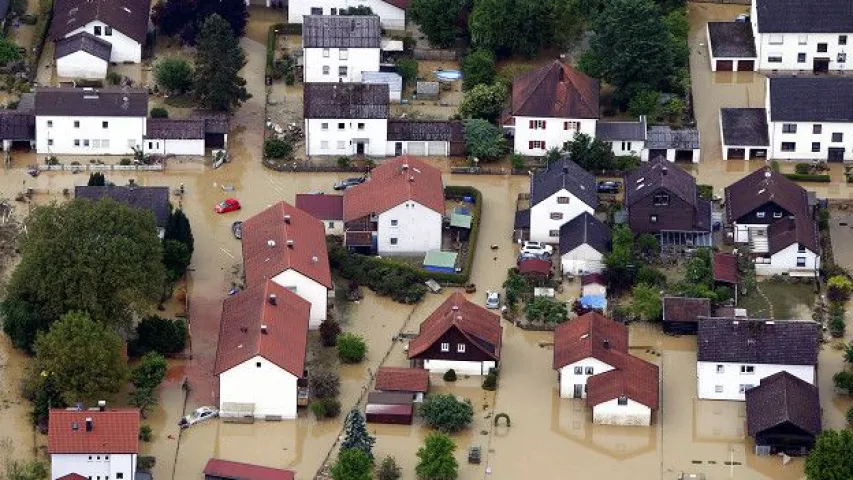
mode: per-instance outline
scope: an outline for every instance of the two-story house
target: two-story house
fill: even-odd
[[[610,252],[611,240],[611,233],[609,228],[591,214],[586,211],[563,225],[560,229],[559,250],[561,269],[564,274],[581,275],[587,273],[600,273],[604,264],[604,255]]]
[[[279,202],[244,221],[242,227],[242,251],[246,286],[250,288],[265,284],[270,280],[308,301],[311,305],[309,327],[314,330],[326,319],[328,300],[334,289],[331,276],[323,222],[285,202]]]
[[[331,83],[305,83],[304,88],[303,110],[305,121],[306,155],[352,155],[385,156],[388,136],[389,86],[385,84]]]
[[[58,77],[85,78],[105,78],[108,63],[140,63],[149,25],[150,3],[144,0],[56,0],[53,10],[53,15],[49,32],[49,39],[55,42],[55,57]]]
[[[643,164],[635,171],[625,177],[625,196],[624,205],[627,211],[629,228],[636,234],[650,233],[658,237],[662,245],[674,244],[700,246],[712,246],[711,204],[699,196],[695,178],[676,164],[658,158]]]
[[[413,367],[423,368],[433,373],[443,373],[453,368],[457,374],[478,375],[487,375],[490,369],[499,367],[502,341],[502,328],[499,316],[486,309],[467,300],[462,293],[457,292],[452,295],[422,322],[418,335],[408,344],[408,355]]]
[[[379,72],[381,31],[379,17],[374,15],[363,16],[310,15],[304,17],[302,32],[304,69],[304,82],[362,82],[362,72]]]
[[[563,225],[584,213],[593,215],[598,205],[597,187],[595,177],[570,160],[562,160],[552,163],[544,170],[531,177],[530,186],[530,207],[526,225],[517,225],[522,229],[529,229],[529,240],[557,244],[560,240],[560,230]]]
[[[370,8],[372,14],[379,17],[382,28],[389,30],[404,30],[406,23],[406,10],[408,6],[408,0],[290,0],[288,4],[288,23],[302,24],[305,17],[320,15],[341,15],[347,13],[348,8],[364,6]]]
[[[138,408],[107,410],[104,402],[100,402],[99,407],[87,410],[74,408],[66,409],[51,409],[49,413],[48,440],[48,451],[51,463],[50,480],[56,480],[75,475],[90,479],[118,479],[133,480],[136,474],[139,443],[140,414]]]
[[[785,371],[810,384],[815,384],[819,345],[821,336],[820,325],[812,321],[786,320],[782,321],[760,320],[744,318],[701,318],[698,324],[697,336],[698,350],[697,358],[698,398],[703,399],[744,401],[746,391],[758,386],[763,378]]]
[[[67,154],[72,155],[132,155],[135,149],[141,148],[146,129],[146,119],[148,112],[148,95],[146,90],[112,88],[102,89],[82,88],[37,88],[35,94],[35,109],[36,152],[41,155]]]
[[[224,300],[223,304],[214,374],[219,377],[219,401],[220,415],[224,417],[251,417],[264,419],[294,419],[297,415],[298,387],[299,379],[304,378],[305,358],[311,304],[288,288],[268,279]]]
[[[787,274],[794,276],[815,276],[820,268],[820,247],[818,225],[812,213],[807,191],[780,173],[766,167],[753,172],[725,189],[726,219],[733,242],[746,245],[755,262],[756,274],[761,275]]]
[[[344,223],[344,243],[349,248],[370,253],[375,252],[383,256],[406,255],[422,255],[430,251],[441,250],[442,232],[442,221],[445,211],[443,184],[440,170],[412,157],[402,156],[384,162],[372,170],[369,180],[347,190],[344,195],[343,207]]]

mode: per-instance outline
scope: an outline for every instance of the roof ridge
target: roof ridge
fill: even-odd
[[[527,102],[533,95],[534,92],[538,90],[542,83],[544,79],[553,69],[556,64],[561,63],[557,60],[553,60],[550,65],[545,68],[535,71],[528,73],[531,75],[537,77],[537,80],[526,93],[527,93],[520,103],[519,108],[512,110],[520,110]],[[541,72],[544,72],[540,75],[537,75]]]

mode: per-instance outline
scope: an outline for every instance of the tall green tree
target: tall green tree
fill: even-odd
[[[30,350],[38,331],[45,331],[63,314],[70,311],[83,311],[98,323],[115,328],[128,328],[134,315],[148,311],[161,296],[165,274],[162,262],[162,246],[157,234],[155,221],[151,212],[130,208],[107,199],[94,202],[84,199],[76,199],[65,204],[36,207],[26,220],[27,233],[21,244],[21,260],[8,282],[6,298],[0,306],[3,316],[3,328],[17,348]]]
[[[646,321],[652,321],[661,319],[662,309],[662,304],[660,290],[655,286],[641,283],[634,286],[633,291],[633,296],[631,309],[634,314]]]
[[[806,458],[805,465],[805,472],[808,480],[850,480],[853,476],[853,435],[853,430],[847,429],[843,430],[825,430],[818,435],[814,447]]]
[[[343,450],[348,449],[355,449],[360,450],[367,454],[370,459],[373,460],[373,446],[375,442],[375,438],[370,435],[367,430],[365,419],[359,410],[354,408],[348,414],[345,420],[344,431],[345,429],[345,436],[340,448]]]
[[[175,57],[168,57],[158,62],[154,67],[154,73],[155,79],[158,85],[169,94],[181,94],[186,92],[193,87],[193,72],[191,67],[187,61],[181,58]]]
[[[341,449],[336,462],[331,468],[330,472],[333,480],[372,480],[373,477],[372,472],[373,468],[371,458],[363,451],[359,449]]]
[[[207,17],[216,14],[224,18],[235,36],[239,37],[243,36],[248,20],[248,10],[245,0],[225,0],[209,1],[187,0],[162,0],[154,6],[151,19],[161,34],[168,36],[179,36],[184,44],[195,45],[202,25]]]
[[[451,433],[456,432],[468,427],[473,419],[473,408],[470,401],[459,401],[453,394],[437,394],[428,396],[421,405],[418,412],[423,418],[426,424],[440,431]]]
[[[550,44],[555,30],[555,20],[554,7],[557,2],[534,0],[474,0],[474,5],[469,21],[469,30],[473,44],[478,47],[489,49],[499,56],[518,55],[529,57],[535,56],[539,49]]]
[[[569,155],[570,159],[586,170],[593,172],[610,169],[614,167],[615,157],[612,148],[610,144],[602,140],[583,133],[578,133],[574,137],[566,146],[565,150]]]
[[[39,334],[35,344],[35,374],[51,378],[60,395],[66,403],[85,402],[89,403],[106,398],[112,398],[124,385],[127,375],[127,367],[122,353],[124,342],[115,332],[94,321],[84,314],[77,311],[63,315],[46,333]]]
[[[157,404],[157,399],[156,390],[165,378],[168,367],[168,363],[164,357],[158,353],[150,352],[143,356],[139,362],[133,369],[130,376],[135,390],[131,392],[130,398],[131,404],[139,408],[144,418],[150,409]]]
[[[509,93],[508,86],[500,82],[493,85],[488,85],[480,84],[473,87],[464,94],[464,97],[459,107],[459,113],[463,118],[484,119],[494,123],[497,120],[504,108],[505,103]]]
[[[413,0],[409,6],[408,11],[414,21],[427,38],[431,45],[440,48],[447,48],[452,46],[461,32],[459,21],[464,5],[463,0]]]
[[[499,128],[485,120],[477,119],[474,119],[464,122],[464,133],[468,154],[484,162],[488,162],[496,159],[506,152],[506,141],[502,133]]]
[[[490,84],[494,81],[496,73],[495,68],[495,56],[491,51],[484,49],[475,49],[463,59],[461,68],[463,75],[463,89],[467,90],[478,84]]]
[[[458,475],[458,463],[455,458],[453,453],[456,449],[456,445],[450,437],[444,434],[438,433],[429,433],[426,438],[424,445],[418,450],[417,455],[419,461],[416,467],[416,474],[420,480],[455,480]]]
[[[245,89],[246,81],[238,74],[247,61],[237,39],[226,21],[220,15],[214,14],[206,18],[198,36],[195,65],[195,85],[194,89],[196,102],[200,107],[221,111],[230,111],[235,109],[252,96]]]

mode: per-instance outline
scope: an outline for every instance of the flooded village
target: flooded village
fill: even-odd
[[[447,187],[465,187],[479,191],[477,227],[465,254],[474,256],[466,284],[448,284],[409,305],[360,286],[361,299],[346,298],[352,282],[332,267],[328,312],[344,332],[362,337],[368,353],[360,363],[341,363],[316,329],[308,330],[303,370],[332,368],[340,377],[340,417],[322,419],[301,405],[294,419],[242,421],[219,417],[182,428],[178,421],[203,405],[222,409],[219,371],[223,304],[254,289],[243,269],[248,229],[240,242],[232,227],[282,202],[296,206],[298,194],[336,195],[335,184],[361,175],[338,157],[357,157],[361,152],[307,155],[307,148],[330,148],[328,140],[309,141],[303,80],[267,79],[271,37],[276,60],[303,50],[303,37],[275,27],[289,24],[287,10],[252,3],[244,36],[238,40],[246,61],[240,72],[250,97],[231,113],[224,146],[230,160],[214,169],[212,156],[168,156],[161,170],[115,169],[103,172],[108,181],[120,186],[168,187],[168,202],[188,217],[194,239],[193,259],[171,298],[151,314],[186,319],[189,335],[185,352],[168,357],[168,370],[156,393],[157,403],[140,421],[151,428],[150,441],[138,441],[138,456],[156,458],[145,479],[241,478],[203,474],[211,459],[289,470],[299,479],[329,479],[346,433],[344,419],[352,408],[364,413],[381,368],[418,366],[430,370],[427,397],[448,394],[470,401],[473,413],[471,424],[451,434],[459,479],[578,478],[686,479],[819,479],[806,476],[805,457],[760,451],[747,423],[748,400],[702,398],[702,364],[742,363],[748,360],[713,360],[697,334],[665,333],[660,318],[617,318],[616,313],[630,311],[634,300],[630,288],[614,289],[605,296],[605,304],[572,309],[586,295],[580,273],[565,275],[560,255],[546,257],[554,301],[566,307],[565,326],[587,311],[600,312],[628,337],[626,347],[606,369],[618,374],[637,361],[659,373],[651,383],[655,405],[647,425],[611,425],[596,421],[585,389],[610,372],[598,371],[563,395],[556,370],[558,343],[553,325],[524,320],[526,309],[508,309],[507,269],[519,267],[520,237],[534,241],[536,216],[528,211],[526,233],[516,218],[522,198],[535,209],[534,177],[542,171],[580,185],[580,177],[533,161],[518,169],[506,156],[494,164],[479,164],[453,152],[454,136],[445,155],[418,155],[408,139],[408,152],[399,151],[390,132],[390,122],[436,121],[451,124],[465,95],[460,81],[442,82],[440,100],[418,99],[417,86],[404,85],[402,96],[412,100],[384,105],[389,129],[386,152],[368,166],[375,171],[407,152],[420,170],[405,161],[403,187],[419,188],[427,169],[437,169],[443,196],[440,217],[456,215],[474,206],[470,199],[446,198]],[[690,2],[684,8],[688,29],[690,101],[701,159],[667,164],[666,159],[644,158],[637,168],[675,177],[681,170],[695,177],[694,187],[710,186],[714,214],[726,215],[727,188],[748,176],[794,174],[796,161],[782,161],[774,173],[765,159],[724,159],[720,108],[766,108],[767,76],[759,71],[711,71],[708,22],[732,22],[751,6]],[[497,387],[483,387],[489,365],[448,380],[440,360],[415,360],[410,349],[426,323],[457,293],[477,307],[471,315],[489,319],[498,332]],[[49,438],[32,424],[32,406],[21,392],[33,358],[14,346],[7,334],[0,337],[0,478],[21,478],[4,471],[13,461],[50,463]],[[756,289],[735,277],[727,313],[699,315],[748,322],[738,309],[773,326],[792,320],[812,321],[826,298],[826,280],[817,264],[805,278],[777,274],[759,275]],[[37,168],[50,156],[36,152],[16,145],[0,173],[0,195],[16,220],[23,221],[37,206],[70,202],[76,187],[88,184],[90,169]],[[833,375],[851,368],[844,360],[851,329],[837,337],[821,324],[810,383],[819,391],[818,424],[824,430],[847,430],[853,398],[837,388]],[[825,239],[836,274],[853,268],[848,221],[853,194],[846,163],[823,163],[828,181],[797,181],[830,212]],[[393,455],[404,479],[417,478],[418,452],[433,429],[417,414],[408,424],[367,423],[376,464]],[[166,57],[194,58],[194,49],[164,35],[156,37],[153,57],[143,62],[111,64],[108,69],[133,80],[133,87],[153,87],[153,65]],[[590,193],[598,207],[589,216],[614,218],[614,214],[651,174],[631,184],[628,175],[593,176],[591,185],[618,177],[622,190],[617,196],[575,191],[570,204]],[[655,259],[667,286],[679,282],[702,243],[681,243],[676,260]],[[57,75],[55,42],[47,41],[33,79],[40,86],[58,86],[69,79]],[[265,161],[265,140],[301,126],[290,157],[279,163]],[[418,63],[417,81],[440,83],[437,73],[462,69],[460,58],[436,56]],[[712,229],[710,209],[705,230],[715,251],[736,256],[754,245],[724,238],[727,225]],[[193,107],[160,93],[148,96],[148,108],[165,107],[171,119],[191,120]],[[533,71],[550,66],[556,56],[552,50],[529,59],[511,57],[505,70]],[[262,291],[260,312],[299,294],[302,290],[270,296]],[[32,25],[11,26],[7,35],[21,44],[32,41]],[[614,387],[626,391],[608,400],[636,402],[632,378]],[[129,386],[108,402],[107,408],[130,406]],[[92,154],[57,155],[61,164],[88,163]],[[227,199],[239,199],[239,211],[218,214],[215,207]],[[528,117],[518,112],[513,125],[517,143]],[[499,308],[486,310],[489,292],[501,292]],[[458,274],[464,268],[462,260],[434,276]],[[14,257],[3,271],[4,284],[21,258]],[[356,246],[387,259],[371,242]],[[405,30],[429,44],[410,20]],[[345,196],[371,186],[372,179],[345,191]],[[346,225],[353,221],[340,215],[323,221]],[[438,250],[456,250],[457,241],[439,243]],[[424,255],[400,261],[422,267]],[[124,155],[108,155],[105,163],[118,164]],[[294,237],[284,236],[277,248],[286,249]],[[605,334],[604,350],[619,342]],[[28,11],[36,14],[39,2],[28,0]],[[360,142],[371,134],[359,131],[352,138]],[[597,273],[608,268],[604,259],[596,264]],[[738,394],[760,385],[757,378]],[[48,466],[49,479],[78,477],[54,475]],[[340,117],[316,117],[325,124]],[[744,255],[753,272],[759,268]],[[596,334],[591,326],[582,339]],[[853,131],[844,138],[849,149]]]

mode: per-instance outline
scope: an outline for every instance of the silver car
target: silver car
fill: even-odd
[[[486,292],[486,308],[491,309],[500,309],[500,293],[490,290]]]

